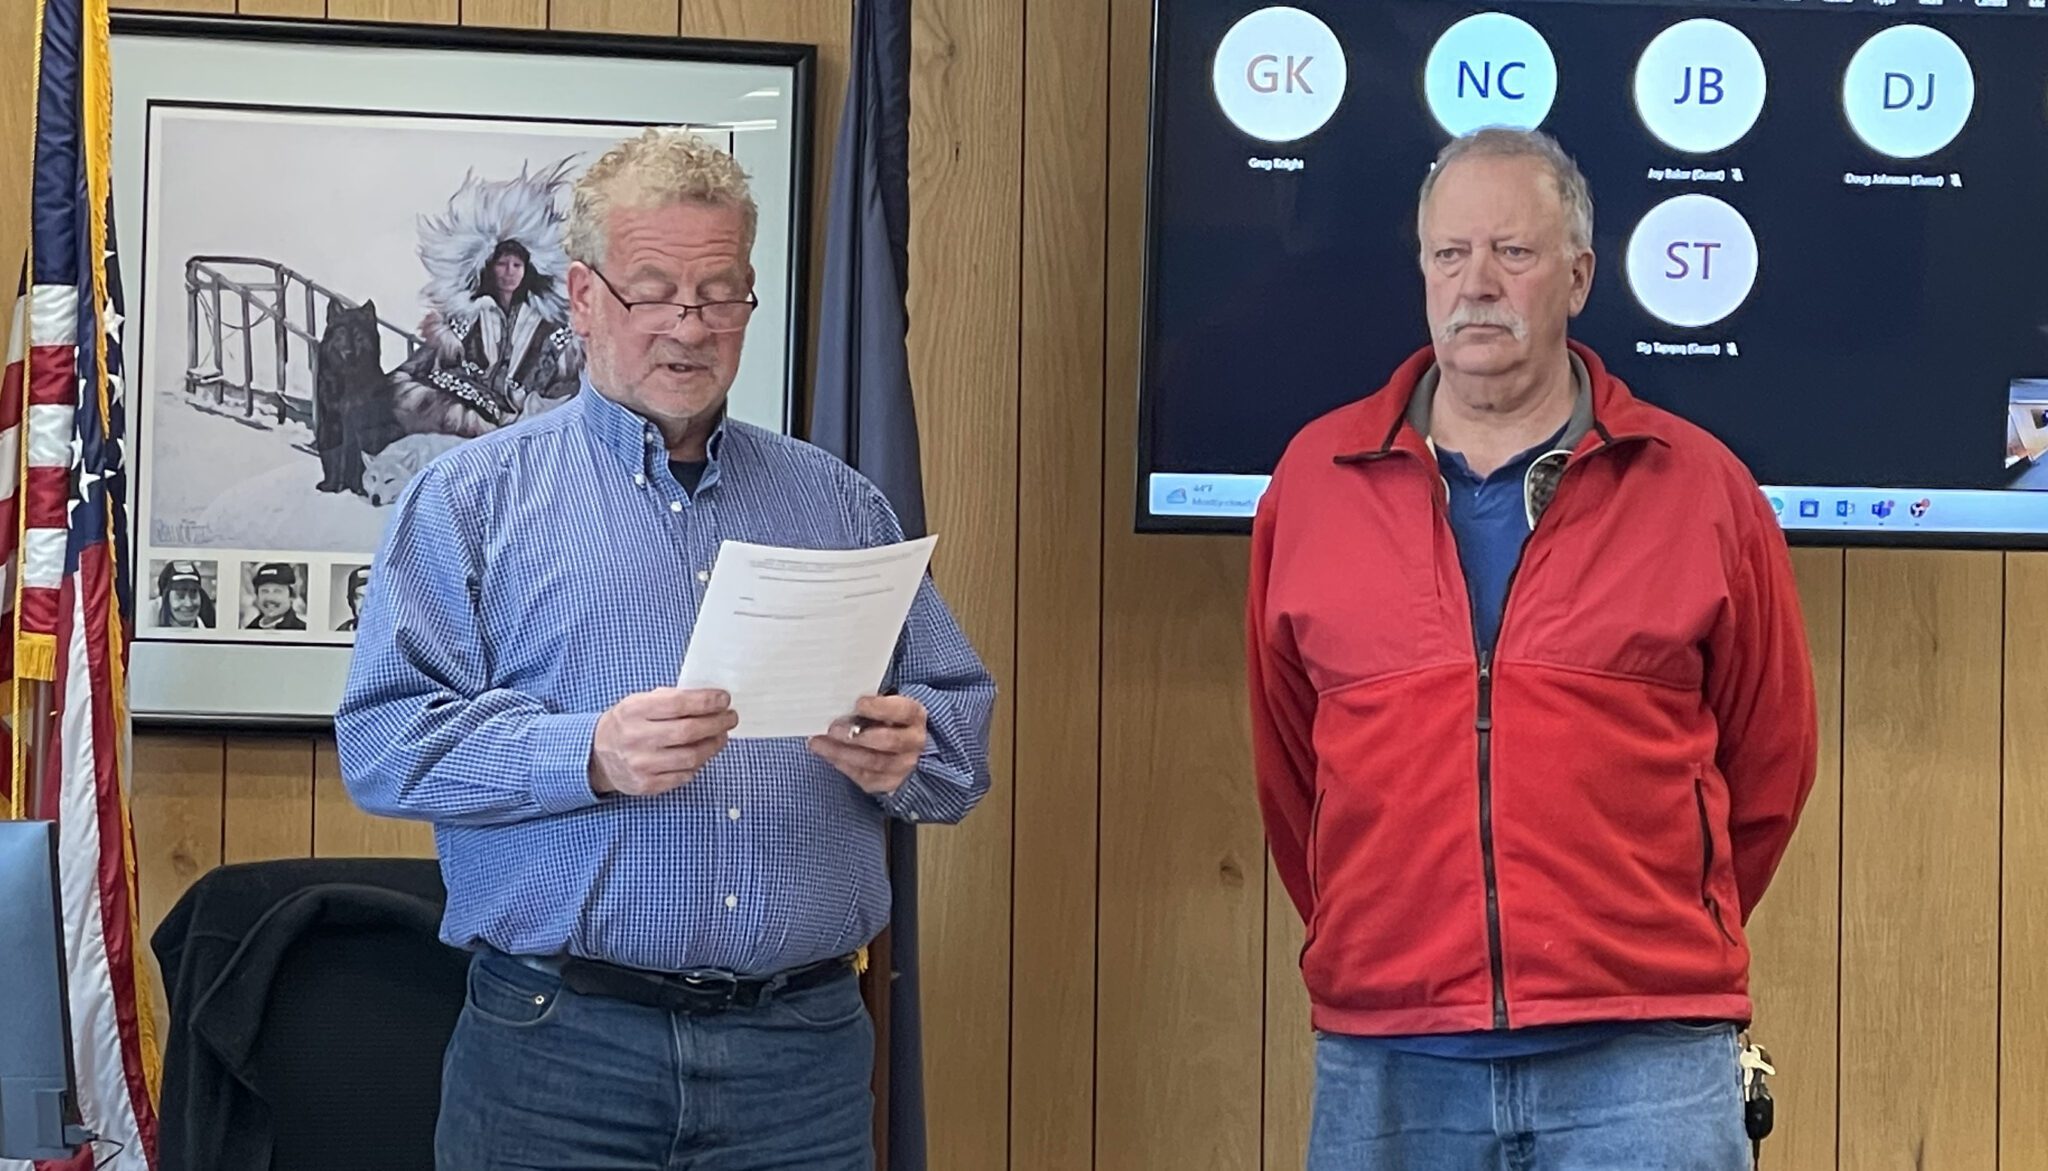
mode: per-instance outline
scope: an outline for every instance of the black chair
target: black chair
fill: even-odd
[[[410,859],[306,859],[222,866],[203,877],[172,910],[151,940],[165,977],[170,1012],[159,1128],[160,1171],[410,1171],[432,1171],[442,1055],[464,1001],[468,953],[441,944],[437,936],[445,894],[436,862]]]

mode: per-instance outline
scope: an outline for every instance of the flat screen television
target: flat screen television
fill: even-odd
[[[1486,125],[1537,126],[1556,137],[1588,177],[1595,204],[1595,286],[1572,330],[1642,397],[1708,427],[1747,464],[1795,542],[2021,546],[2048,544],[2048,0],[1516,0],[1482,6],[1442,0],[1334,0],[1268,7],[1237,0],[1164,0],[1155,11],[1136,526],[1142,531],[1244,531],[1287,440],[1313,417],[1372,391],[1427,338],[1414,221],[1417,187],[1450,136]]]

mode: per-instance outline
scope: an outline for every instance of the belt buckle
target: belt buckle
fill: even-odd
[[[675,978],[691,1003],[717,1009],[729,1008],[736,1000],[740,982],[734,974],[713,969],[698,969],[678,973]]]

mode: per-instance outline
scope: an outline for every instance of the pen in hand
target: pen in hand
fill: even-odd
[[[865,717],[855,715],[852,720],[849,731],[850,738],[857,739],[869,729],[877,725]],[[877,694],[881,696],[893,696],[899,693],[893,685],[882,689]]]
[[[930,744],[926,710],[916,697],[903,694],[893,687],[859,697],[853,713],[835,718],[826,733],[812,737],[808,744],[810,751],[835,767],[861,789],[874,797],[885,797],[895,793],[916,770]]]

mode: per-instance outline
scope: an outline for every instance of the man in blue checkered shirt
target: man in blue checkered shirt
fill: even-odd
[[[986,793],[993,681],[927,579],[921,586],[881,692],[811,739],[727,739],[738,718],[723,693],[673,687],[720,541],[728,539],[810,548],[866,548],[902,539],[896,519],[878,489],[822,450],[727,417],[725,408],[756,296],[750,258],[758,212],[733,158],[685,133],[651,130],[604,155],[578,182],[566,231],[570,317],[588,363],[581,391],[563,405],[452,449],[407,484],[380,546],[335,727],[345,780],[367,811],[433,822],[449,896],[442,937],[474,952],[466,1003],[448,1050],[436,1148],[442,1168],[568,1167],[870,1168],[872,1031],[856,978],[857,955],[886,922],[885,819],[956,822]]]

